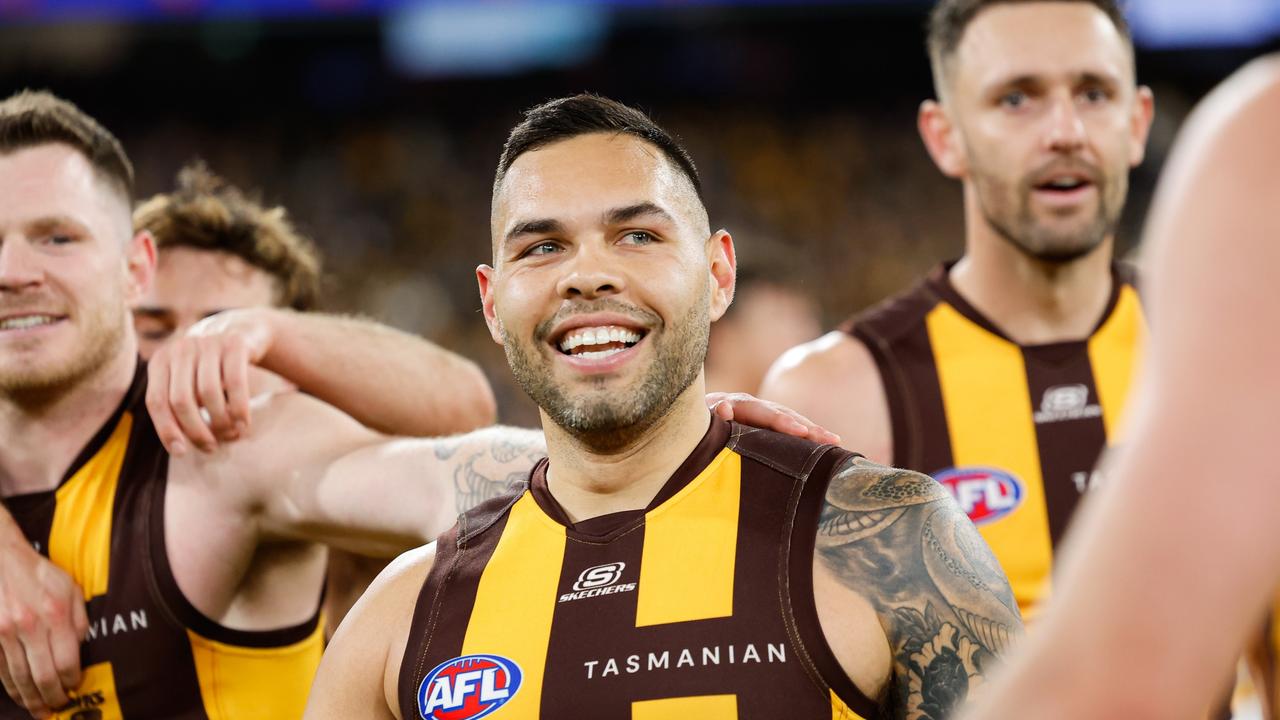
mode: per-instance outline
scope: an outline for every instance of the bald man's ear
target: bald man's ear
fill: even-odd
[[[918,130],[929,154],[941,172],[948,177],[959,179],[968,173],[967,154],[959,133],[943,104],[935,100],[927,100],[921,104],[918,115]]]
[[[496,344],[502,345],[502,324],[495,311],[495,286],[494,277],[495,271],[493,267],[482,264],[477,267],[476,272],[484,317],[492,338]]]
[[[140,231],[133,236],[126,248],[125,257],[127,277],[126,300],[131,307],[141,301],[149,291],[154,280],[157,263],[157,250],[154,236],[148,231]]]
[[[713,323],[724,315],[733,300],[736,284],[736,252],[732,238],[726,230],[719,230],[709,239],[710,261],[710,274],[712,282],[712,295],[710,305],[710,318]]]

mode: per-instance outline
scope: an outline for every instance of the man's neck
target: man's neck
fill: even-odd
[[[126,348],[109,362],[65,391],[40,402],[33,402],[0,395],[0,435],[6,439],[0,446],[0,497],[54,490],[78,454],[119,406],[132,383],[137,363],[136,349]]]
[[[1091,334],[1106,308],[1112,292],[1111,263],[1114,239],[1109,237],[1087,255],[1069,262],[1046,262],[1031,257],[986,227],[990,237],[969,238],[965,256],[951,268],[950,281],[958,293],[1013,340],[1023,346],[1084,339]]]
[[[562,429],[543,412],[543,426],[547,439],[549,466],[547,478],[549,490],[571,520],[575,522],[615,512],[645,508],[704,437],[710,423],[710,413],[705,404],[704,379],[701,375],[678,397],[669,413],[623,448],[605,453],[594,451],[582,441]]]

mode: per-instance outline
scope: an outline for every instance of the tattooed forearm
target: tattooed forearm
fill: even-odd
[[[435,440],[433,449],[436,459],[444,463],[447,471],[451,471],[456,500],[456,510],[460,513],[503,493],[513,485],[527,480],[530,471],[536,462],[545,456],[545,441],[540,431],[508,427],[493,427],[463,435]]]
[[[879,466],[859,458],[849,462],[831,482],[820,520],[817,542],[820,563],[842,583],[866,596],[877,610],[891,647],[894,664],[889,716],[896,718],[939,720],[949,717],[983,681],[992,661],[1021,629],[1021,621],[1007,579],[977,531],[956,506],[945,489],[926,476]]]

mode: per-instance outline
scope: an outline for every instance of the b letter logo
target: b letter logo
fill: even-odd
[[[581,573],[573,586],[574,592],[609,586],[620,581],[626,563],[617,562],[592,567],[585,570]]]

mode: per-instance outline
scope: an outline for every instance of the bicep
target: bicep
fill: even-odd
[[[387,567],[346,617],[328,646],[313,684],[305,715],[306,720],[361,718],[399,718],[397,696],[399,669],[418,594],[434,560],[434,545],[408,552]]]
[[[931,714],[948,714],[985,681],[985,675],[1021,629],[1021,620],[1006,577],[980,535],[943,488],[925,475],[878,466],[860,459],[854,461],[833,479],[820,521],[817,543],[820,560],[840,582],[866,596],[879,615],[893,658],[893,681],[900,706],[893,708],[894,717],[903,716],[911,704],[937,703]]]
[[[792,349],[776,361],[766,376],[759,393],[760,398],[780,403],[797,411],[841,437],[842,445],[877,461],[889,462],[892,454],[892,439],[888,403],[878,369],[869,351],[860,341],[842,332],[832,332],[814,341]]]

